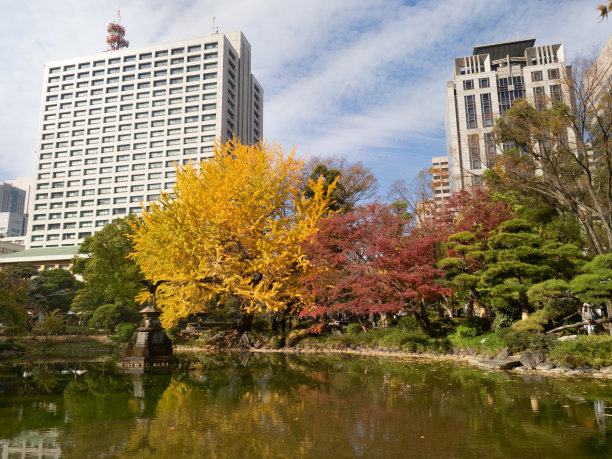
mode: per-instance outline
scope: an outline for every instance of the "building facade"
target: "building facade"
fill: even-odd
[[[236,31],[193,39],[138,48],[126,48],[45,64],[35,173],[28,241],[28,248],[75,246],[115,218],[141,212],[141,204],[158,199],[161,191],[172,192],[174,186],[175,166],[198,162],[212,155],[214,141],[224,142],[235,136],[246,144],[256,143],[263,137],[263,90],[251,72],[251,48],[243,33]]]
[[[22,236],[24,233],[24,228],[27,192],[9,183],[2,183],[0,186],[0,235],[4,237],[9,237]]]
[[[453,80],[447,83],[446,131],[451,191],[480,187],[482,173],[492,166],[495,155],[501,150],[513,148],[513,144],[496,146],[491,132],[496,118],[502,117],[518,98],[526,99],[537,108],[543,108],[548,103],[562,101],[571,104],[567,86],[563,84],[566,69],[563,44],[535,46],[535,38],[474,47],[472,55],[455,59]]]

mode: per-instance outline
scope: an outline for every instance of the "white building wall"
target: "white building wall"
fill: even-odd
[[[508,91],[535,104],[534,89],[542,92],[542,101],[548,104],[553,97],[552,86],[559,86],[564,101],[570,105],[569,91],[562,81],[566,69],[563,46],[557,44],[542,46],[526,46],[520,54],[493,57],[489,54],[479,54],[455,59],[454,80],[447,83],[447,150],[451,175],[451,187],[453,191],[480,186],[482,173],[493,164],[493,157],[502,147],[493,147],[491,133],[495,119],[500,118],[511,104],[505,104],[501,94]],[[530,40],[497,44],[477,48],[494,48],[505,49],[519,43],[525,43]],[[491,117],[485,116],[484,107],[489,96]],[[468,107],[474,107],[468,123]],[[540,80],[536,79],[535,74],[542,76]]]
[[[254,118],[253,78],[250,72],[250,45],[242,33],[238,31],[187,40],[136,48],[129,48],[49,63],[45,66],[31,216],[29,226],[29,248],[77,245],[87,236],[100,229],[114,218],[141,211],[140,203],[158,199],[160,190],[171,192],[174,186],[175,165],[199,162],[212,154],[215,139],[224,142],[235,135],[248,145],[263,134],[261,121]],[[259,86],[259,107],[263,112],[263,92]]]

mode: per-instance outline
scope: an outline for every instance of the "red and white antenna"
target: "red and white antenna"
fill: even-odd
[[[215,16],[213,16],[212,21],[212,32],[214,35],[215,31],[215,18],[216,20]]]
[[[125,40],[125,27],[121,23],[120,11],[118,10],[116,15],[113,21],[108,24],[107,31],[107,36],[106,40],[107,44],[107,51],[112,51],[121,49],[129,47],[129,41]]]

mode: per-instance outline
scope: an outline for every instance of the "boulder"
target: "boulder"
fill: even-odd
[[[599,371],[600,373],[607,374],[612,374],[612,366],[605,366],[607,367],[602,367]]]
[[[332,335],[335,336],[342,336],[342,334],[341,330],[337,329],[333,329],[332,331]]]
[[[563,336],[557,339],[557,341],[575,340],[578,339],[578,335],[566,335],[568,336]]]
[[[248,337],[247,333],[243,333],[238,342],[238,347],[245,349],[251,348],[252,346]]]
[[[536,365],[536,370],[540,370],[547,371],[554,369],[556,365],[552,362],[543,362]]]
[[[500,351],[497,357],[498,359],[503,360],[508,359],[509,355],[509,349],[506,347]]]
[[[543,361],[543,357],[541,354],[537,353],[525,352],[520,356],[519,360],[522,365],[526,368],[530,370],[535,369],[538,364]]]

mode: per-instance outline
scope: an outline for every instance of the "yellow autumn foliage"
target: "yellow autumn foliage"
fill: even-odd
[[[302,163],[291,154],[286,157],[279,146],[261,143],[248,147],[235,140],[216,145],[214,156],[197,166],[189,165],[178,168],[174,196],[164,193],[158,203],[151,203],[151,207],[131,229],[134,248],[131,258],[137,261],[146,277],[154,281],[164,281],[157,290],[157,304],[163,310],[162,321],[166,327],[193,313],[204,312],[212,299],[234,298],[241,306],[242,312],[249,314],[290,309],[299,303],[299,277],[307,271],[308,263],[302,252],[301,243],[316,231],[319,219],[330,213],[332,186],[327,188],[322,178],[310,184],[315,196],[308,199],[304,197],[300,182]],[[146,300],[144,293],[140,300]]]

